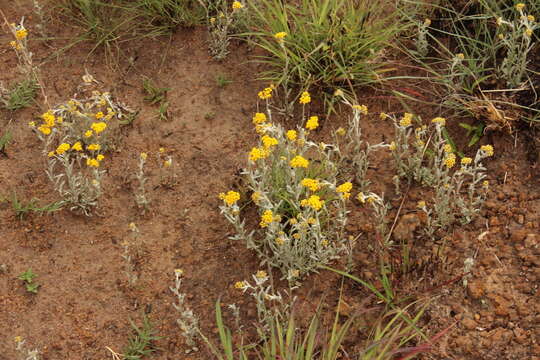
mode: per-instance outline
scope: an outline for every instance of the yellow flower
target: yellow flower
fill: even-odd
[[[279,246],[283,245],[285,242],[285,240],[281,237],[279,237],[275,239],[276,244]]]
[[[494,155],[494,150],[492,145],[484,145],[479,149],[482,151],[489,157]]]
[[[449,144],[445,144],[443,147],[444,152],[449,153],[453,152],[452,146]]]
[[[142,160],[146,160],[148,156],[148,154],[144,152],[142,152],[140,153],[140,157]]]
[[[28,33],[26,29],[22,28],[24,29],[17,30],[15,34],[15,36],[17,40],[21,40],[27,37]]]
[[[105,157],[104,155],[100,154],[98,154],[96,158],[98,161],[102,161]]]
[[[427,17],[424,21],[424,26],[429,27],[431,24],[431,20],[428,18]]]
[[[305,199],[301,201],[301,206],[306,207],[310,207],[315,210],[317,211],[321,209],[324,204],[324,201],[320,199],[320,197],[316,195],[312,195],[307,199]]]
[[[523,10],[525,8],[525,4],[523,3],[519,3],[515,5],[515,8],[519,11]]]
[[[312,191],[314,192],[320,189],[320,184],[318,180],[317,179],[305,178],[301,181],[301,185],[308,188]]]
[[[289,221],[289,222],[291,225],[295,225],[298,224],[298,220],[295,218],[291,218]]]
[[[238,1],[234,1],[232,5],[232,9],[235,10],[241,9],[245,6],[240,2]]]
[[[535,17],[532,15],[528,15],[527,18],[527,20],[531,22],[535,22]]]
[[[81,151],[83,150],[81,142],[77,141],[74,145],[73,143],[72,149],[76,151]]]
[[[225,203],[230,206],[234,205],[239,199],[240,201],[240,194],[237,192],[233,191],[229,191],[225,194],[226,193],[220,193],[219,196],[220,199],[224,200]]]
[[[289,130],[286,132],[286,136],[288,140],[292,141],[296,140],[297,136],[297,132],[294,130]]]
[[[159,153],[163,154],[165,152],[165,148],[164,147],[160,147],[159,149]]]
[[[259,279],[263,279],[267,277],[268,276],[266,272],[261,270],[257,271],[257,272],[255,276]]]
[[[328,240],[327,239],[323,239],[321,242],[321,244],[323,247],[327,247],[329,244]]]
[[[418,201],[417,206],[417,207],[421,209],[425,207],[426,207],[426,202],[422,200],[423,201]]]
[[[267,121],[267,118],[265,114],[263,113],[256,113],[253,118],[252,121],[254,124],[259,124],[263,123]]]
[[[93,131],[92,130],[88,130],[84,133],[84,137],[88,138],[92,136],[93,135]]]
[[[19,343],[23,341],[22,337],[20,336],[15,336],[14,341],[17,343]]]
[[[382,120],[386,119],[389,115],[383,112],[381,112],[379,116],[380,119]]]
[[[63,143],[59,145],[56,150],[56,153],[60,155],[67,151],[71,148],[70,144],[66,143]]]
[[[339,193],[348,193],[352,190],[352,186],[353,186],[351,182],[345,182],[337,187],[336,190]]]
[[[256,162],[257,160],[266,158],[268,155],[269,154],[267,150],[263,148],[255,147],[250,151],[249,156],[249,160],[253,162]]]
[[[274,221],[274,216],[272,211],[270,210],[266,210],[261,217],[260,227],[264,228]]]
[[[56,154],[55,153],[54,151],[50,151],[48,154],[48,157],[52,157]]]
[[[261,197],[261,193],[259,192],[254,192],[251,197],[252,201],[256,204],[258,204],[258,201],[259,203]]]
[[[236,289],[240,289],[241,290],[246,288],[247,287],[247,283],[244,281],[237,281],[234,285],[234,286]]]
[[[411,125],[412,121],[412,119],[413,115],[410,113],[405,113],[403,118],[400,120],[399,125],[403,127],[407,127]]]
[[[270,149],[273,145],[274,146],[278,145],[278,140],[275,138],[271,137],[267,135],[264,135],[261,139],[261,140],[263,144],[266,149]]]
[[[300,167],[307,168],[309,165],[309,161],[303,157],[299,155],[296,155],[290,162],[290,166],[294,168]]]
[[[498,36],[499,39],[502,40],[504,39],[504,34],[500,33]]]
[[[38,127],[38,130],[45,135],[49,135],[51,132],[51,128],[43,124]]]
[[[295,233],[294,235],[293,233],[293,238],[298,240],[299,238],[300,240],[301,235],[299,233]]]
[[[91,151],[99,151],[101,148],[102,147],[98,144],[91,144],[87,146],[87,149]]]
[[[460,60],[464,60],[465,57],[463,53],[459,53],[455,55],[457,56],[456,57]]]
[[[353,109],[357,110],[358,111],[364,115],[367,115],[368,113],[368,109],[366,105],[353,105]]]
[[[172,158],[169,157],[168,159],[163,162],[163,166],[166,167],[170,167],[172,164]]]
[[[396,150],[396,143],[393,141],[392,141],[389,146],[389,149],[392,151]]]
[[[524,35],[528,37],[531,37],[533,33],[532,29],[529,28],[525,30]]]
[[[432,118],[432,123],[439,124],[442,126],[444,126],[446,121],[446,119],[441,117],[437,117],[433,119]]]
[[[333,95],[336,96],[342,96],[343,98],[344,94],[343,90],[339,89],[337,89],[334,93]]]
[[[96,159],[92,158],[88,158],[86,162],[87,166],[92,167],[97,167],[95,168],[99,167],[99,161]]]
[[[341,136],[342,136],[346,135],[346,130],[342,127],[338,128],[336,131],[336,135]]]
[[[464,165],[468,165],[472,163],[472,158],[468,157],[463,157],[461,160],[461,164]]]
[[[94,123],[91,125],[91,129],[93,129],[96,134],[98,134],[106,129],[107,125],[105,122],[96,122],[98,123]]]
[[[16,50],[20,50],[21,48],[20,44],[18,42],[14,41],[10,41],[10,43],[9,43],[12,48]]]
[[[489,182],[488,180],[484,180],[482,183],[482,186],[486,189],[490,188],[489,187]]]
[[[456,158],[455,154],[451,153],[444,159],[445,166],[446,165],[448,169],[452,168],[455,164],[456,160]]]
[[[308,120],[306,124],[306,128],[309,130],[315,130],[319,125],[318,121],[318,117],[316,116],[311,116]]]
[[[258,93],[258,97],[261,99],[266,100],[272,97],[272,93],[273,89],[272,87],[267,87]]]
[[[281,41],[283,41],[283,40],[287,35],[287,33],[285,32],[279,32],[275,34],[274,33],[274,37],[277,39]]]
[[[174,273],[178,275],[179,275],[179,276],[184,274],[184,271],[181,269],[178,268],[174,270]],[[136,224],[131,223],[134,225]]]
[[[309,92],[305,91],[301,94],[301,95],[299,100],[300,104],[306,104],[311,102],[311,98]]]
[[[49,110],[41,116],[45,124],[49,127],[53,127],[55,124],[55,117],[53,113]]]
[[[103,111],[102,113],[101,111],[97,113],[96,112],[95,117],[96,119],[100,119],[104,117]]]

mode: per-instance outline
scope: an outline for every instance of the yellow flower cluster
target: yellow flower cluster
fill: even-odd
[[[96,134],[98,134],[102,132],[106,129],[107,125],[105,122],[98,122],[96,123],[92,123],[91,128]]]
[[[286,136],[288,140],[292,141],[296,140],[297,136],[297,132],[294,130],[289,130],[286,132]]]
[[[391,151],[395,151],[396,149],[396,143],[393,141],[392,141],[389,146],[389,148]]]
[[[353,105],[353,109],[354,109],[360,112],[361,114],[366,115],[368,114],[368,109],[366,105]]]
[[[450,169],[451,168],[455,165],[456,161],[456,155],[450,152],[444,160],[445,165]]]
[[[494,155],[494,150],[492,145],[484,145],[479,149],[482,151],[489,157]]]
[[[70,149],[71,148],[70,144],[66,143],[62,143],[57,147],[56,152],[59,156],[60,155],[64,153]]]
[[[272,210],[266,210],[261,217],[260,227],[263,228],[267,227],[269,224],[273,222],[276,218],[273,213]]]
[[[345,199],[348,199],[350,196],[350,191],[352,190],[352,186],[353,186],[351,182],[345,182],[337,187],[336,190],[339,193],[343,195],[341,196]]]
[[[446,122],[446,119],[442,117],[437,117],[433,119],[432,118],[432,123],[442,125],[440,126],[444,126]]]
[[[411,125],[413,116],[413,114],[409,113],[405,113],[403,118],[400,120],[399,125],[403,127],[407,127]]]
[[[245,6],[239,1],[234,1],[232,5],[232,9],[235,10],[241,9]]]
[[[308,120],[306,124],[306,129],[311,130],[315,130],[319,125],[318,121],[318,117],[316,116],[311,116]]]
[[[100,164],[98,160],[94,158],[88,158],[86,162],[87,166],[92,167],[99,167]]]
[[[271,98],[272,97],[273,87],[268,87],[260,91],[259,90],[258,97],[261,99],[266,100]]]
[[[18,30],[16,30],[15,35],[15,36],[17,40],[21,40],[27,37],[28,33],[28,31],[24,28]]]
[[[252,201],[256,204],[258,204],[260,200],[261,196],[261,193],[259,192],[254,192],[251,197]]]
[[[519,3],[515,5],[515,7],[518,11],[522,11],[525,7],[525,4],[523,3]]]
[[[468,157],[463,157],[461,160],[461,164],[464,165],[468,165],[472,163],[472,158]]]
[[[301,181],[301,185],[308,188],[312,191],[314,192],[319,190],[320,188],[320,184],[318,180],[317,179],[305,178]]]
[[[420,210],[421,209],[426,207],[426,202],[422,200],[420,201],[418,201],[417,206]]]
[[[274,146],[277,146],[278,144],[278,140],[275,138],[271,137],[267,135],[264,135],[261,139],[262,142],[265,148],[265,149],[269,149]]]
[[[234,285],[235,288],[241,290],[245,289],[247,286],[247,285],[246,281],[237,281]]]
[[[306,207],[310,207],[315,210],[317,211],[321,209],[324,204],[324,201],[320,199],[321,198],[317,195],[312,195],[307,199],[305,199],[301,200],[301,206]]]
[[[256,113],[253,118],[252,120],[253,124],[261,124],[267,121],[267,118],[265,114],[263,113]]]
[[[99,151],[101,149],[101,145],[97,144],[93,143],[95,144],[91,144],[87,146],[87,149],[90,151]]]
[[[72,149],[76,151],[82,151],[83,149],[81,142],[77,141],[74,145],[73,143]]]
[[[219,194],[219,198],[223,200],[227,205],[231,206],[233,205],[240,200],[240,194],[237,192],[233,191],[229,191],[225,194],[226,193],[221,193]]]
[[[249,154],[249,160],[253,162],[256,162],[257,160],[266,158],[269,154],[268,150],[264,148],[260,147],[253,147]]]
[[[52,111],[50,110],[40,116],[43,120],[43,124],[41,124],[38,128],[39,131],[45,135],[49,135],[50,134],[52,130],[51,130],[55,125],[56,118]]]
[[[445,144],[443,147],[444,152],[449,153],[453,152],[452,146],[449,144]]]
[[[255,277],[259,279],[263,279],[269,276],[267,274],[265,271],[261,270],[259,270],[255,275]]]
[[[305,91],[301,94],[301,95],[299,100],[300,104],[307,104],[311,102],[311,98],[309,92]]]
[[[284,39],[287,35],[287,33],[285,32],[279,32],[275,34],[274,33],[274,37],[280,41],[283,41]]]
[[[300,167],[307,168],[309,165],[309,161],[303,157],[299,155],[298,155],[291,159],[290,164],[291,167],[296,168]]]

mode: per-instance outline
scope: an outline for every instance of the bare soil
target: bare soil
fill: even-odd
[[[119,100],[141,111],[133,124],[122,128],[116,151],[106,155],[105,194],[94,217],[85,217],[64,209],[47,217],[31,214],[19,221],[8,202],[0,205],[0,360],[15,359],[13,337],[22,335],[30,346],[39,349],[44,360],[83,359],[105,359],[111,356],[106,346],[120,353],[131,330],[129,318],[139,324],[143,313],[148,315],[162,339],[155,344],[161,349],[149,359],[210,359],[202,343],[199,353],[186,355],[172,303],[175,299],[168,287],[172,285],[174,268],[182,268],[186,275],[183,285],[190,306],[200,318],[203,331],[215,336],[214,305],[219,296],[223,304],[240,304],[245,324],[252,324],[256,317],[252,302],[232,287],[235,281],[249,278],[258,268],[258,259],[241,244],[228,241],[231,229],[219,212],[217,194],[238,185],[238,172],[246,163],[246,153],[256,139],[250,120],[256,109],[256,92],[265,85],[256,80],[259,68],[248,60],[252,52],[245,44],[233,44],[231,55],[223,62],[214,61],[207,52],[205,28],[182,29],[169,38],[139,41],[123,46],[124,55],[113,70],[101,50],[87,57],[91,46],[80,44],[57,58],[44,63],[41,69],[50,104],[60,103],[74,94],[86,70]],[[495,156],[487,162],[491,191],[480,217],[470,225],[456,228],[438,244],[417,240],[422,220],[416,209],[417,201],[430,195],[420,188],[409,189],[393,237],[413,239],[410,270],[391,277],[396,293],[430,301],[421,325],[431,337],[450,327],[422,359],[540,359],[540,304],[537,293],[540,277],[540,186],[537,149],[527,131],[513,134],[489,133],[480,142],[494,144]],[[19,199],[39,198],[42,204],[58,199],[45,175],[41,144],[26,124],[47,109],[37,106],[14,112],[0,111],[0,124],[14,135],[5,155],[0,154],[0,196],[16,191]],[[355,255],[355,275],[380,286],[375,253],[370,249],[376,240],[365,209],[353,203],[348,233],[360,236]],[[307,278],[299,292],[299,307],[313,311],[321,298],[329,299],[329,313],[339,294],[342,279],[335,274],[325,271]],[[391,125],[378,119],[377,112],[401,111],[396,100],[367,88],[361,98],[373,114],[363,129],[370,143],[392,138]],[[374,192],[384,192],[396,210],[402,201],[394,195],[390,155],[383,151],[376,153],[370,171]],[[136,269],[140,279],[134,288],[127,285],[121,242],[129,236],[129,223],[136,223],[144,240],[141,256],[137,257]],[[133,177],[140,152],[149,152],[150,210],[143,215],[134,202],[133,191],[137,185]],[[143,102],[142,76],[151,78],[161,87],[169,87],[170,122],[156,119],[156,107]],[[156,154],[161,146],[173,157],[176,180],[170,187],[159,184]],[[352,312],[377,304],[361,287],[347,283],[343,295]],[[9,83],[16,77],[16,59],[11,49],[2,46],[0,82]],[[66,42],[59,40],[29,42],[38,64]],[[329,141],[328,132],[346,123],[346,112],[325,120],[316,136]],[[38,294],[27,293],[17,276],[30,267],[37,274]],[[1,8],[12,22],[31,10],[0,0]],[[464,135],[457,126],[449,125],[455,139],[467,151]],[[437,116],[437,109],[424,106],[417,110],[425,119]],[[215,79],[218,74],[225,74],[233,82],[222,89]],[[464,274],[464,259],[474,257],[475,264],[470,274]],[[401,266],[399,254],[389,254],[396,268]],[[31,17],[26,22],[31,34],[35,31]],[[8,34],[0,35],[0,43],[8,43]]]

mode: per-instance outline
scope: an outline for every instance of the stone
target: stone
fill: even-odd
[[[484,287],[482,283],[478,280],[474,280],[476,281],[472,281],[468,282],[467,288],[467,292],[469,296],[473,299],[477,299],[481,298],[484,294]]]
[[[472,330],[476,328],[477,327],[477,323],[473,319],[467,318],[466,318],[461,321],[461,322],[464,327],[469,330]]]

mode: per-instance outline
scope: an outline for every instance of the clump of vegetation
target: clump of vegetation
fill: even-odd
[[[483,0],[461,6],[449,1],[441,1],[437,4],[430,4],[422,1],[400,0],[400,4],[421,6],[434,9],[433,14],[436,18],[420,21],[414,17],[414,13],[403,13],[413,25],[420,23],[417,34],[412,34],[416,42],[416,49],[407,50],[414,60],[429,72],[428,79],[440,84],[438,96],[442,101],[442,105],[461,114],[473,116],[486,125],[486,129],[503,129],[512,130],[514,122],[519,119],[533,120],[540,115],[539,104],[534,85],[538,76],[533,59],[535,55],[534,50],[538,43],[538,38],[535,34],[540,27],[534,7],[521,3],[514,4],[500,0]]]
[[[22,281],[25,285],[26,290],[31,293],[37,294],[40,285],[33,281],[37,276],[38,275],[34,274],[31,268],[30,268],[26,270],[26,271],[19,275],[18,279]]]
[[[97,206],[98,200],[102,193],[102,186],[101,179],[105,172],[99,168],[105,158],[104,153],[114,146],[113,142],[115,130],[119,127],[121,119],[127,114],[131,112],[126,106],[113,100],[112,96],[107,92],[102,93],[95,90],[82,99],[72,99],[42,114],[41,123],[31,122],[30,127],[43,143],[43,152],[47,159],[47,175],[64,202],[69,205],[71,210],[80,210],[86,215],[91,215],[91,209]],[[94,79],[89,75],[84,75],[85,86],[90,86]]]
[[[33,197],[30,201],[26,202],[19,200],[16,193],[13,193],[11,200],[11,204],[16,216],[21,220],[30,212],[37,213],[41,215],[45,213],[49,214],[56,211],[60,210],[63,206],[63,201],[59,201],[50,203],[43,206],[39,206],[38,202],[39,200]]]
[[[338,0],[324,0],[320,1],[302,0],[298,4],[276,0],[265,0],[261,1],[249,1],[250,28],[254,30],[248,33],[252,42],[267,52],[257,60],[269,66],[269,70],[263,73],[262,78],[286,89],[296,86],[301,89],[310,88],[325,91],[327,101],[331,101],[334,90],[338,88],[347,89],[351,96],[358,87],[380,81],[379,75],[384,69],[383,52],[399,30],[400,24],[392,17],[384,14],[384,7],[375,2]]]
[[[157,334],[147,316],[143,316],[143,321],[141,329],[130,319],[130,323],[133,329],[133,332],[130,336],[128,343],[123,351],[123,360],[139,360],[157,351],[152,342],[159,340],[161,337],[154,335]]]

